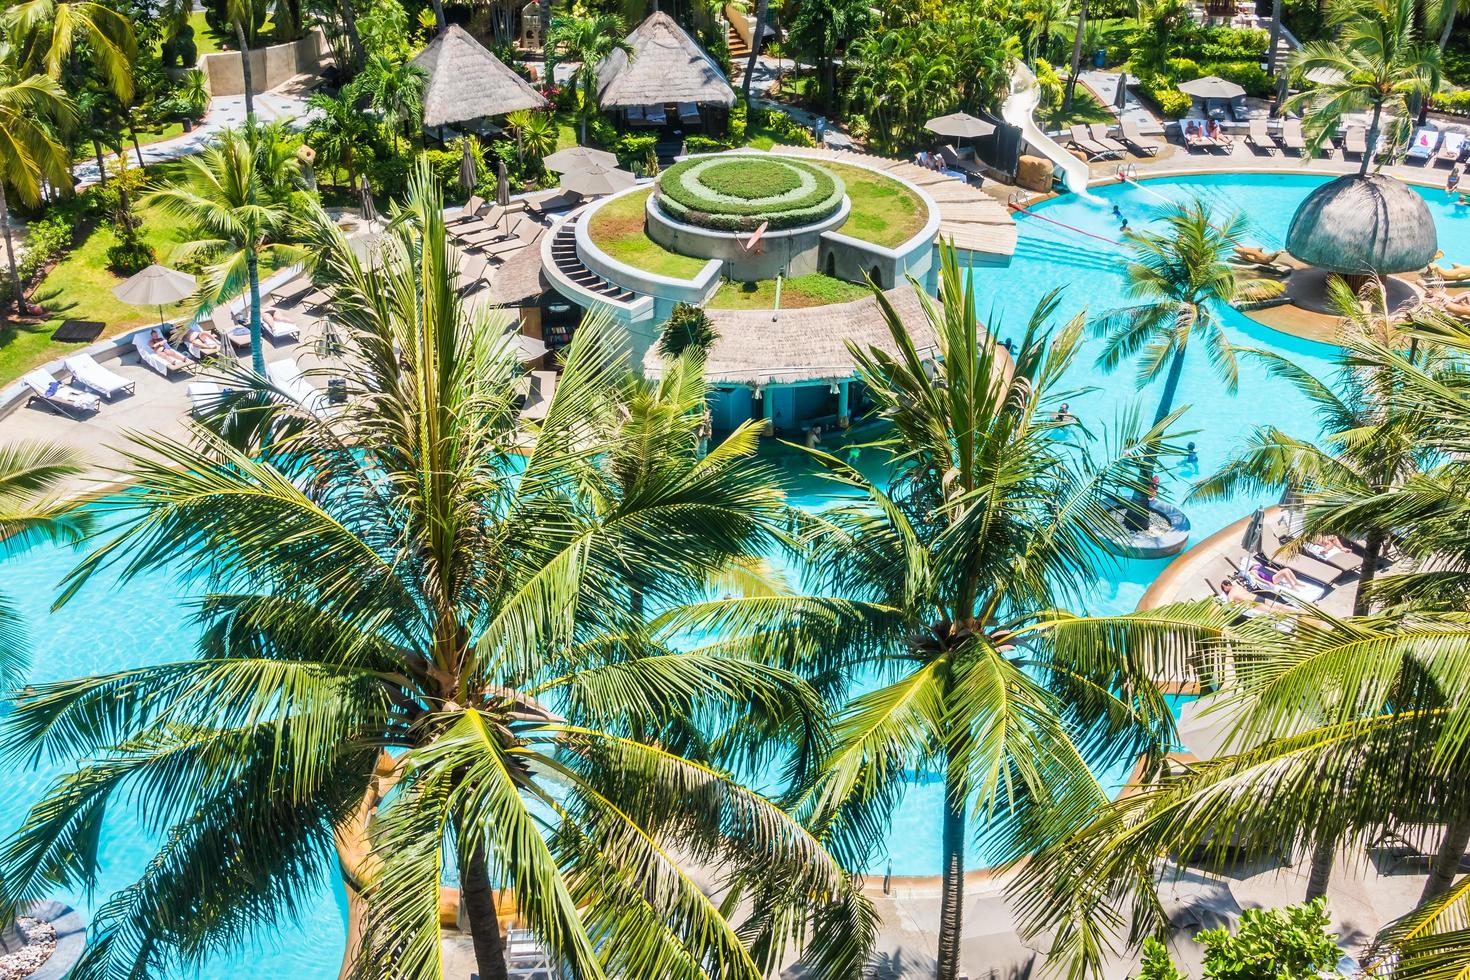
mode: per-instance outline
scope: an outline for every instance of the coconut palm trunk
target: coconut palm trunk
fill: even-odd
[[[130,115],[127,124],[131,141],[134,147],[139,168],[144,168],[145,164],[139,139],[131,116]]]
[[[1277,63],[1277,50],[1280,39],[1282,10],[1282,0],[1273,0],[1272,9],[1272,24],[1269,38],[1267,72],[1271,75],[1275,75]]]
[[[243,91],[245,105],[247,126],[254,124],[253,94],[253,82],[249,48],[243,24],[237,19],[234,23],[237,42],[240,48]]]
[[[249,289],[249,321],[252,368],[258,375],[264,376],[266,369],[263,355],[262,336],[261,303],[258,258],[253,248],[246,254],[246,260]]]
[[[107,180],[107,176],[104,155],[99,141],[93,138],[92,143],[94,150],[94,154],[99,173],[99,183],[106,184]]]
[[[946,761],[946,791],[942,831],[943,871],[936,972],[936,980],[955,980],[959,976],[962,927],[966,823],[965,816],[966,801],[963,784],[960,778],[961,767],[954,758],[955,752],[951,750]]]
[[[768,0],[758,0],[756,11],[756,17],[742,86],[743,92],[743,98],[748,108],[751,98],[751,90],[753,75],[757,65],[768,13]]]
[[[1460,862],[1470,844],[1470,810],[1462,810],[1451,818],[1431,867],[1429,875],[1419,901],[1421,905],[1441,896],[1449,890],[1457,874]]]
[[[340,0],[339,5],[344,31],[347,37],[353,61],[352,67],[355,72],[365,63],[365,53],[352,6],[351,0]],[[442,16],[440,29],[442,30]]]
[[[436,23],[436,32],[442,34],[445,30],[447,26],[446,18],[444,13],[442,0],[431,0]]]
[[[1135,493],[1132,505],[1126,509],[1125,526],[1134,531],[1141,531],[1149,525],[1149,487],[1156,470],[1152,458],[1146,458],[1140,468],[1141,486]],[[1172,357],[1153,423],[1156,427],[1171,413],[1181,378],[1188,343],[1179,345]],[[1180,317],[1186,316],[1186,311],[1181,310]]]
[[[1364,555],[1361,573],[1356,587],[1353,610],[1354,616],[1363,616],[1369,612],[1371,604],[1369,589],[1376,576],[1377,568],[1386,544],[1386,537],[1383,532],[1375,529],[1368,532],[1364,542]]]
[[[1456,5],[1452,2],[1448,7],[1438,41],[1438,47],[1442,53],[1447,45],[1450,38],[1455,21],[1456,9]]]
[[[10,217],[4,180],[0,180],[0,226],[3,226],[3,234],[14,302],[17,312],[23,309],[23,292],[15,257]]]
[[[1359,177],[1366,176],[1369,167],[1376,151],[1377,144],[1380,127],[1383,104],[1380,100],[1374,104],[1373,113],[1367,133],[1366,151],[1362,156],[1359,173]]]
[[[1072,105],[1075,89],[1080,71],[1083,39],[1088,10],[1088,0],[1082,0],[1080,5],[1071,61],[1071,72],[1065,90],[1062,111],[1069,111]]]
[[[1326,894],[1330,881],[1336,853],[1335,841],[1328,836],[1314,842],[1311,857],[1310,868],[1305,898],[1307,902]]]
[[[460,864],[461,901],[471,936],[479,976],[484,980],[508,980],[508,972],[487,863],[482,850],[478,850]]]

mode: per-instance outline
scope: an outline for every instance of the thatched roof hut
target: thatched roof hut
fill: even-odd
[[[547,102],[541,94],[458,25],[451,25],[412,60],[427,73],[424,95],[424,126],[433,127],[468,122],[480,118],[498,116],[524,109],[544,108]]]
[[[632,57],[622,51],[615,51],[599,64],[597,72],[599,105],[605,109],[624,108],[682,102],[729,107],[734,104],[735,94],[721,70],[711,57],[664,12],[655,12],[629,34],[627,40],[632,50]]]
[[[489,290],[489,301],[497,307],[518,307],[535,301],[552,286],[544,273],[541,246],[544,231],[537,234],[533,241],[523,248],[513,251],[492,274]]]
[[[853,376],[857,367],[846,342],[851,341],[861,349],[873,347],[896,353],[891,335],[875,297],[869,296],[846,303],[776,311],[706,309],[717,336],[705,359],[705,378],[715,384],[765,385],[841,381]],[[907,328],[922,356],[938,350],[933,332],[925,316],[917,289],[908,283],[886,291],[886,295]],[[657,378],[663,366],[655,343],[644,358],[644,374]]]
[[[1435,224],[1424,199],[1405,183],[1382,174],[1352,175],[1334,179],[1315,190],[1296,210],[1285,242],[1289,253],[1306,264],[1346,275],[1392,274],[1425,268],[1438,251]]]

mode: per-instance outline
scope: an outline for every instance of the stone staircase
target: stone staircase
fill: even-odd
[[[602,278],[584,265],[577,253],[575,229],[582,216],[576,213],[561,225],[551,245],[552,258],[559,272],[584,289],[613,302],[626,303],[635,299],[634,294]]]
[[[750,52],[750,48],[732,25],[728,25],[727,30],[727,44],[732,65],[736,73],[743,71],[746,60]]]

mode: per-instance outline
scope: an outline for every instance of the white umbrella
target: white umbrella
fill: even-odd
[[[560,185],[563,189],[590,196],[609,194],[633,186],[636,182],[636,178],[631,172],[600,166],[596,166],[588,169],[562,175]]]
[[[1188,95],[1203,99],[1232,99],[1246,94],[1244,87],[1217,76],[1208,76],[1180,84],[1178,89]]]
[[[552,154],[544,158],[543,164],[548,171],[560,173],[575,172],[598,166],[609,168],[616,168],[618,161],[614,154],[584,146],[575,146]]]
[[[193,294],[196,288],[196,279],[192,275],[157,264],[153,264],[113,288],[113,293],[122,302],[138,306],[156,306],[159,310],[159,321],[163,322],[163,307],[180,301]]]
[[[996,131],[996,126],[992,123],[964,112],[957,112],[927,120],[925,125],[926,129],[939,135],[961,138],[976,138],[986,136]]]

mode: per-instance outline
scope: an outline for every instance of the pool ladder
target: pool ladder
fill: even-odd
[[[1019,190],[1014,190],[1008,194],[1007,203],[1008,207],[1015,209],[1020,205],[1024,205],[1029,200],[1029,193]]]
[[[1137,165],[1134,163],[1127,163],[1118,165],[1116,172],[1119,181],[1137,181]]]

